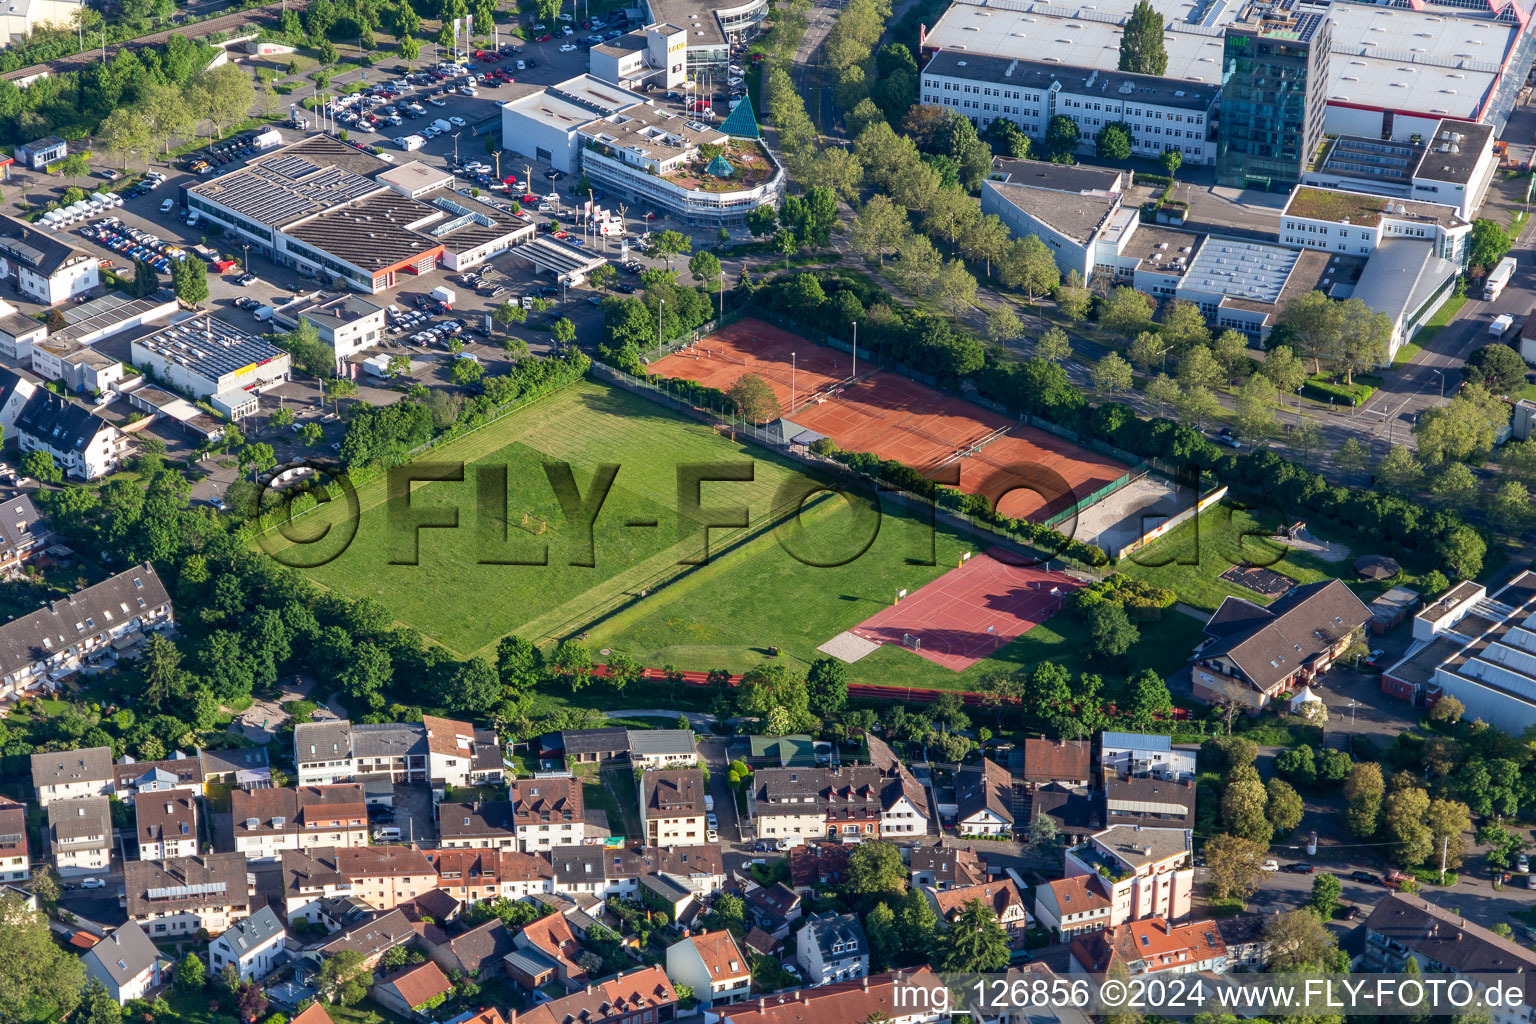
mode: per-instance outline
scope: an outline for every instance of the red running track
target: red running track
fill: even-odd
[[[979,554],[850,630],[856,635],[879,644],[902,644],[908,634],[920,640],[916,655],[959,673],[1054,615],[1070,592],[1083,584],[1067,575],[1038,568],[1011,565],[987,553]]]

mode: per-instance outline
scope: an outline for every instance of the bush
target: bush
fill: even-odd
[[[1328,381],[1319,377],[1312,377],[1303,386],[1303,392],[1309,396],[1322,401],[1332,401],[1339,404],[1346,404],[1353,407],[1368,400],[1374,392],[1375,387],[1357,382],[1352,385]]]

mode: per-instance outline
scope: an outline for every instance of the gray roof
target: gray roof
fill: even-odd
[[[691,730],[671,729],[647,730],[632,730],[628,731],[629,750],[633,754],[652,755],[695,754],[697,749],[695,738]]]
[[[644,817],[650,819],[685,817],[702,817],[706,812],[706,788],[701,770],[695,769],[672,769],[646,772],[641,779],[641,801]]]
[[[1371,308],[1395,319],[1407,317],[1423,307],[1446,282],[1461,273],[1458,266],[1437,256],[1429,239],[1397,239],[1384,241],[1371,253],[1352,294]]]
[[[179,757],[158,761],[136,761],[126,757],[113,768],[116,789],[120,791],[135,788],[136,784],[152,773],[159,772],[167,774],[179,785],[195,784],[199,786],[203,783],[202,760],[198,757]]]
[[[240,853],[216,853],[154,861],[129,861],[123,866],[127,913],[131,918],[153,913],[194,911],[206,907],[248,907],[251,901],[245,856]]]
[[[128,983],[144,970],[154,964],[161,954],[137,922],[129,921],[109,934],[87,952],[83,957],[89,970],[92,963],[119,987]]]
[[[1199,655],[1203,661],[1221,655],[1229,659],[1255,688],[1266,689],[1291,675],[1371,618],[1368,608],[1340,581],[1335,579],[1296,587],[1270,605],[1260,609],[1243,609],[1250,625],[1218,637]],[[1222,618],[1220,607],[1211,621]]]
[[[265,904],[251,916],[232,924],[220,937],[238,956],[242,956],[285,932],[285,928],[269,904]]]
[[[1467,185],[1472,183],[1472,176],[1493,132],[1492,126],[1460,120],[1442,119],[1427,141],[1427,146],[1414,172],[1414,177]]]
[[[28,400],[16,418],[16,432],[38,439],[57,451],[82,452],[100,432],[115,430],[106,420],[64,397],[46,389],[38,389]]]
[[[428,753],[426,731],[422,723],[358,723],[351,726],[353,752],[356,757],[389,757],[424,756]]]
[[[1086,246],[1105,225],[1122,203],[1118,194],[1104,195],[1071,193],[1053,189],[988,180],[983,187],[1030,217],[1043,223],[1079,244]]]
[[[514,823],[514,814],[511,804],[505,801],[495,801],[488,803],[443,803],[439,805],[439,831],[442,839],[503,833],[511,834]]]
[[[22,264],[44,276],[51,276],[71,261],[88,257],[88,253],[67,244],[22,222],[9,217],[0,217],[0,253]]]
[[[349,949],[357,950],[367,957],[380,954],[389,949],[412,940],[416,934],[411,922],[405,913],[398,909],[393,909],[361,924],[355,926],[329,939],[317,950],[327,957]]]
[[[351,723],[345,720],[302,723],[295,726],[294,737],[296,761],[301,766],[308,763],[348,759],[351,751]]]
[[[569,755],[626,752],[629,748],[628,730],[621,727],[609,727],[596,729],[568,730],[561,733],[564,750]]]
[[[109,798],[105,796],[94,796],[76,799],[55,801],[47,807],[50,829],[55,843],[89,837],[99,837],[102,845],[111,845],[112,829]]]
[[[1379,902],[1365,922],[1366,931],[1397,943],[1452,972],[1463,973],[1518,973],[1528,975],[1536,971],[1536,954],[1515,943],[1436,905],[1417,895],[1392,892]]]
[[[236,773],[255,770],[265,770],[269,766],[266,747],[247,747],[218,750],[207,749],[198,751],[205,775]]]
[[[692,895],[691,889],[665,875],[645,875],[640,877],[640,885],[651,890],[664,899],[675,903]]]
[[[100,782],[113,780],[113,767],[110,747],[96,747],[77,750],[31,754],[31,770],[34,787],[40,789],[45,786],[84,782]],[[3,634],[6,627],[0,627],[0,643],[3,643]]]
[[[820,948],[824,961],[833,962],[862,956],[868,953],[867,941],[861,925],[857,917],[851,914],[829,915],[814,918],[806,925]],[[838,953],[832,953],[833,943],[854,943],[853,949]]]
[[[1046,161],[997,156],[993,158],[990,177],[995,180],[1074,193],[1115,190],[1127,173],[1116,169],[1083,164],[1067,165]]]
[[[1093,838],[1102,847],[1111,851],[1125,863],[1139,867],[1188,851],[1190,843],[1189,833],[1184,828],[1154,827],[1138,827],[1130,825],[1116,825],[1096,834]]]
[[[1043,93],[1059,83],[1060,90],[1074,94],[1096,96],[1109,101],[1123,101],[1202,111],[1211,109],[1219,94],[1219,86],[1163,77],[998,57],[960,50],[939,50],[924,67],[921,74],[981,81]]]

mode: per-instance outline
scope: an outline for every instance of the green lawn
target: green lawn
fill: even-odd
[[[565,637],[638,592],[661,587],[702,551],[704,515],[679,513],[679,466],[694,463],[738,470],[751,479],[703,483],[701,505],[748,508],[753,529],[771,519],[782,488],[807,477],[795,466],[724,438],[709,428],[621,390],[583,382],[479,432],[435,449],[428,458],[432,464],[465,465],[463,481],[416,482],[408,502],[389,498],[383,478],[358,488],[362,517],[354,541],[341,557],[309,573],[316,582],[355,597],[376,597],[405,625],[413,626],[460,658],[487,651],[505,634],[516,632],[541,642]],[[568,463],[579,497],[567,496],[575,507],[591,499],[599,466],[617,466],[613,484],[588,533],[582,514],[567,518],[546,473],[546,464]],[[411,530],[406,517],[424,508],[457,515],[458,528]],[[345,510],[340,501],[314,514],[315,522],[303,525],[306,535]],[[746,531],[710,529],[710,548],[718,550]],[[505,473],[507,499],[503,509],[500,473]],[[544,534],[535,535],[538,519],[548,522]]]
[[[1213,611],[1227,595],[1242,597],[1264,605],[1272,599],[1219,578],[1222,572],[1243,561],[1268,567],[1303,584],[1338,576],[1349,582],[1356,581],[1351,558],[1335,563],[1324,562],[1308,552],[1288,551],[1266,537],[1281,525],[1278,514],[1259,510],[1248,511],[1223,503],[1184,523],[1163,538],[1120,563],[1119,568],[1128,575],[1174,590],[1181,601],[1201,610]]]
[[[1423,326],[1410,344],[1402,347],[1393,360],[1393,368],[1400,368],[1412,360],[1424,346],[1430,343],[1438,332],[1451,321],[1464,305],[1467,300],[1466,295],[1458,296],[1452,295],[1444,304]]]
[[[595,627],[592,645],[622,651],[649,665],[673,664],[686,669],[726,668],[738,673],[762,662],[770,645],[779,647],[780,656],[806,666],[820,655],[816,647],[886,607],[899,587],[914,590],[953,569],[961,552],[981,549],[977,541],[940,528],[931,538],[927,523],[898,509],[884,509],[876,532],[840,502],[826,502],[804,513],[798,536],[787,525],[775,536],[760,537]],[[1187,616],[1171,612],[1163,621],[1145,626],[1142,639],[1122,662],[1104,666],[1089,659],[1087,636],[1079,619],[1060,614],[960,674],[936,665],[903,648],[887,645],[850,666],[850,682],[943,689],[971,689],[980,675],[995,667],[1027,668],[1048,659],[1073,671],[1101,671],[1109,678],[1148,666],[1171,673],[1196,645],[1201,623]],[[786,549],[797,551],[809,561],[828,562],[862,551],[845,564],[818,568],[798,562]],[[937,565],[921,565],[930,551]]]

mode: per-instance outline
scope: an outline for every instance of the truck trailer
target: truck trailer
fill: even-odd
[[[1493,271],[1489,273],[1485,280],[1483,297],[1484,301],[1491,301],[1497,298],[1508,284],[1517,268],[1517,262],[1515,258],[1506,256],[1497,265]]]

